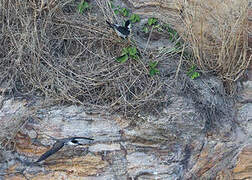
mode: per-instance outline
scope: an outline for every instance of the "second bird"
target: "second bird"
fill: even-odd
[[[65,138],[57,140],[56,143],[54,143],[53,147],[42,155],[41,156],[36,162],[37,163],[46,159],[50,156],[57,152],[65,145],[84,145],[82,144],[77,140],[84,139],[93,141],[95,139],[83,137],[72,137],[70,138]]]
[[[108,21],[106,21],[109,26],[116,32],[118,36],[125,39],[126,38],[130,35],[131,29],[131,25],[130,20],[128,20],[125,22],[125,26],[120,26],[116,24],[113,24]]]

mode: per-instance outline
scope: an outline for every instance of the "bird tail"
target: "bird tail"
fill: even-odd
[[[106,23],[113,29],[114,29],[113,25],[108,21],[106,19]]]

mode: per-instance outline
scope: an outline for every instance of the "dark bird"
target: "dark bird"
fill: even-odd
[[[124,39],[128,37],[130,35],[131,29],[131,25],[130,20],[128,20],[125,22],[125,26],[120,26],[116,24],[113,24],[108,21],[106,21],[109,26],[116,32],[118,36],[124,38]]]
[[[70,138],[59,139],[54,143],[53,147],[42,155],[40,157],[36,162],[37,163],[46,159],[50,156],[54,154],[60,150],[64,145],[84,145],[82,144],[77,140],[80,139],[93,140],[95,139],[83,137],[72,137]]]

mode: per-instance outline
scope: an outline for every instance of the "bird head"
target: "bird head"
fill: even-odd
[[[74,139],[71,140],[66,143],[69,145],[84,145],[82,144],[78,141],[79,140]]]
[[[82,142],[79,140],[85,140],[92,141],[95,139],[83,137],[73,137],[71,138],[67,138],[65,142],[65,144],[72,145],[82,145],[86,144],[84,141],[84,144],[79,142]]]
[[[131,28],[131,24],[130,20],[127,20],[125,23],[125,27],[130,30]]]

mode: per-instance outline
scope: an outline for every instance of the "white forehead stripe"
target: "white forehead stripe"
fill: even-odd
[[[78,145],[78,143],[74,143],[70,141],[66,144],[71,145]]]

